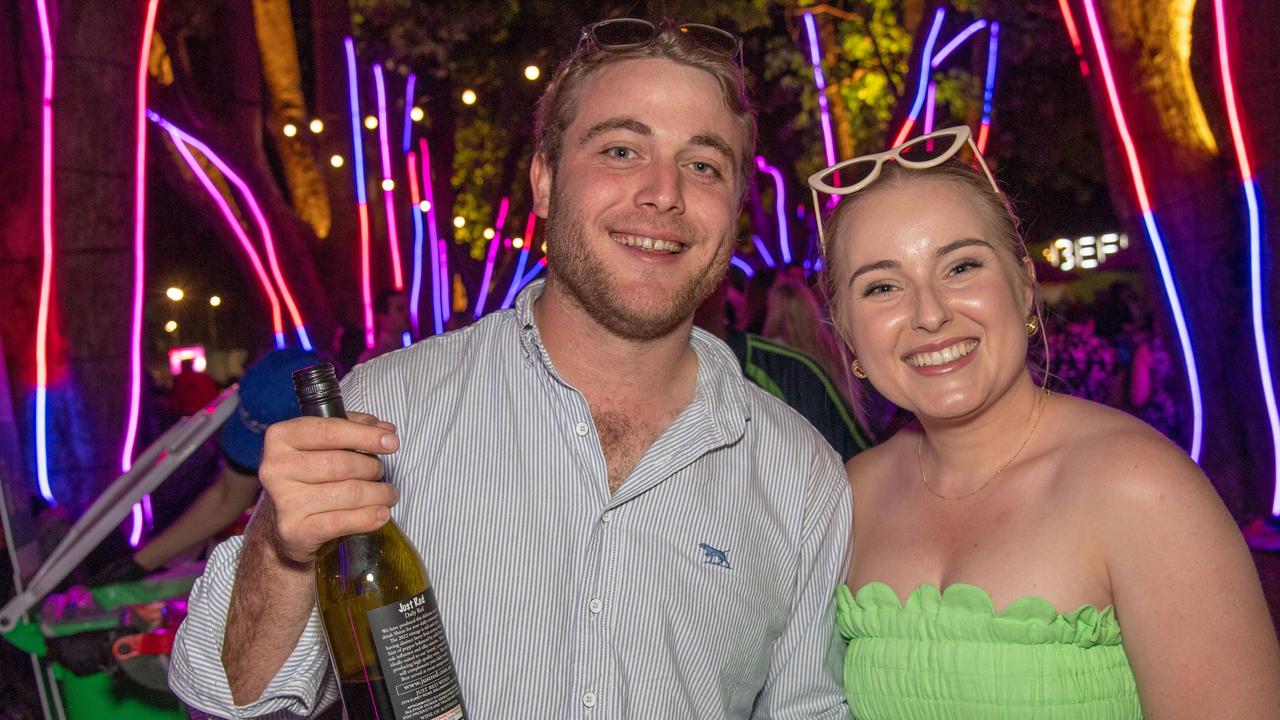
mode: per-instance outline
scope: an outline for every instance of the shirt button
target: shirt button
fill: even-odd
[[[596,704],[597,699],[595,693],[588,691],[583,694],[581,700],[584,706],[588,708],[593,708]]]
[[[575,431],[578,436],[585,436],[588,432],[588,428],[587,424],[583,422],[578,422],[575,427]]]
[[[601,612],[603,605],[602,601],[598,598],[593,598],[589,604],[589,610],[593,615],[597,615]]]
[[[614,514],[614,510],[608,510],[602,514],[601,519],[601,523],[606,526],[610,524],[612,520]]]

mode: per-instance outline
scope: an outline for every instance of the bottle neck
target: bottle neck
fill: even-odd
[[[331,396],[319,402],[311,402],[302,404],[300,409],[304,416],[323,417],[332,417],[347,418],[343,401],[340,396]]]

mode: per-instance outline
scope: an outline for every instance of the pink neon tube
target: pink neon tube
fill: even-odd
[[[130,345],[130,382],[129,411],[121,457],[121,468],[125,473],[131,468],[136,441],[140,409],[141,369],[141,333],[145,267],[145,184],[147,123],[146,112],[148,69],[151,44],[158,7],[158,0],[149,0],[142,30],[142,37],[136,76],[135,137],[134,254],[134,277]],[[141,504],[136,502],[132,509],[132,531],[130,537],[130,546],[137,546],[141,539],[143,516]]]
[[[377,103],[379,139],[383,180],[384,186],[383,191],[389,247],[393,274],[394,289],[401,292],[404,288],[394,196],[394,191],[385,187],[389,180],[393,182],[387,121],[385,84],[381,65],[375,64],[373,68],[374,72]]]
[[[1223,0],[1214,0],[1214,8],[1219,64],[1232,139],[1246,197],[1249,233],[1251,305],[1256,353],[1273,446],[1273,493],[1272,516],[1280,516],[1280,420],[1270,362],[1264,314],[1265,290],[1263,283],[1261,257],[1262,248],[1261,215],[1257,197],[1257,190],[1242,126],[1231,66],[1224,4]]]
[[[49,314],[52,290],[54,254],[53,198],[53,123],[54,59],[52,35],[46,1],[36,0],[36,6],[41,43],[43,73],[42,77],[41,198],[42,263],[35,346],[36,360],[36,415],[35,422],[37,474],[40,494],[49,503],[56,505],[50,484],[48,468],[47,412],[48,363],[47,355]]]
[[[420,206],[421,196],[419,188],[417,152],[408,149],[406,158],[407,172],[410,186],[411,216],[414,222],[414,233],[412,274],[409,310],[412,330],[415,336],[421,337],[419,305],[422,281],[422,248],[424,231],[423,224],[423,214]]]
[[[1092,38],[1097,52],[1106,90],[1131,173],[1138,201],[1152,246],[1177,330],[1188,376],[1189,390],[1193,408],[1193,425],[1190,455],[1194,462],[1199,462],[1203,432],[1203,407],[1195,355],[1173,275],[1146,188],[1136,148],[1129,131],[1112,72],[1108,54],[1093,0],[1083,0]]]
[[[161,122],[162,126],[167,130],[177,149],[197,179],[213,201],[219,212],[239,242],[256,274],[269,302],[277,348],[282,347],[283,333],[283,320],[280,302],[259,256],[239,219],[227,203],[223,195],[193,155],[181,134],[173,127]]]
[[[224,161],[204,143],[156,115],[156,119],[172,134],[176,133],[183,141],[200,151],[240,192],[262,236],[271,273],[279,289],[294,325],[303,349],[312,350],[312,346],[299,310],[282,273],[275,248],[272,232],[264,214],[248,184]],[[280,343],[282,347],[283,338],[281,333]]]

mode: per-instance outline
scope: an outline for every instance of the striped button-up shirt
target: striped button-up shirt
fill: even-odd
[[[610,493],[605,459],[586,398],[556,372],[540,340],[531,309],[541,285],[524,291],[515,309],[358,366],[342,383],[347,406],[396,423],[402,447],[385,459],[388,477],[402,492],[392,515],[419,549],[430,573],[470,716],[481,720],[528,718],[839,718],[847,715],[840,686],[841,644],[833,629],[831,597],[844,572],[851,519],[850,489],[836,454],[796,412],[743,379],[734,356],[722,342],[695,328],[690,341],[699,361],[694,398],[645,454],[617,491]],[[307,717],[335,700],[337,694],[316,612],[292,654],[257,702],[235,707],[219,657],[240,539],[218,546],[190,596],[189,612],[173,651],[169,682],[181,699],[210,713],[231,717]]]

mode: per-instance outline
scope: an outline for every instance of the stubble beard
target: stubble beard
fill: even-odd
[[[627,298],[620,296],[617,283],[590,244],[586,222],[574,204],[553,191],[548,211],[547,228],[547,254],[549,279],[563,290],[567,298],[613,335],[631,341],[650,341],[667,335],[688,319],[718,285],[727,269],[733,245],[727,238],[722,238],[715,256],[705,272],[695,273],[664,302],[657,298],[654,303],[626,303]]]

